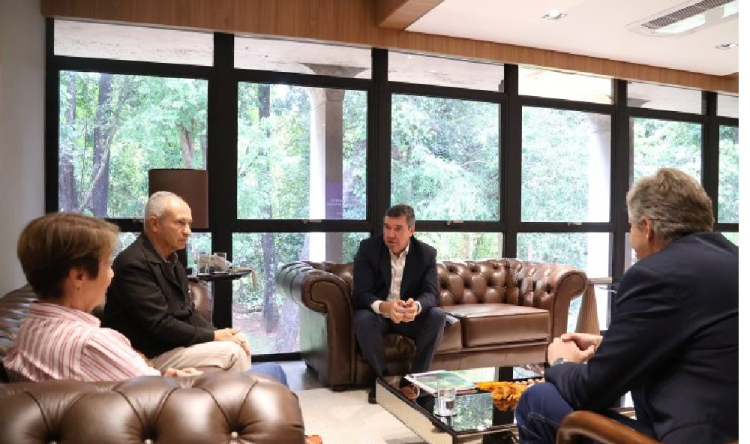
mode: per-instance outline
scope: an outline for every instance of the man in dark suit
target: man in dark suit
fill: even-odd
[[[423,372],[428,370],[443,333],[445,314],[437,305],[437,282],[436,249],[412,237],[415,230],[415,217],[413,209],[407,205],[399,204],[387,209],[384,219],[383,235],[362,240],[354,260],[353,281],[353,330],[362,353],[378,377],[387,374],[383,336],[389,333],[397,333],[413,339],[416,345],[415,355],[412,362],[412,372]],[[369,403],[375,403],[374,384],[368,396]]]
[[[680,170],[664,168],[654,176],[641,178],[633,186],[627,196],[631,243],[639,261],[626,272],[619,285],[614,316],[605,335],[566,334],[549,344],[547,355],[552,366],[545,371],[546,383],[530,387],[523,395],[515,411],[522,443],[554,443],[556,430],[563,417],[575,409],[597,411],[664,443],[723,443],[738,439],[739,400],[738,389],[738,288],[738,248],[720,234],[712,232],[714,220],[711,200],[697,181]],[[631,392],[637,419],[633,420],[606,410],[627,392]]]

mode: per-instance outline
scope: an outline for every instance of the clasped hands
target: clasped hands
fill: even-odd
[[[413,321],[417,317],[418,306],[412,297],[404,301],[405,300],[387,301],[381,303],[380,308],[381,313],[387,314],[394,323],[407,322]]]
[[[559,358],[563,358],[571,362],[580,363],[585,362],[592,357],[602,341],[602,336],[584,333],[565,333],[559,337],[554,339],[549,345],[547,351],[547,360],[551,363]]]
[[[238,344],[244,349],[248,356],[251,354],[251,351],[247,337],[241,332],[239,328],[225,328],[214,331],[214,341],[229,341],[234,342]]]

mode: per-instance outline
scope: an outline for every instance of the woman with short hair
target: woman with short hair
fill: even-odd
[[[112,329],[101,328],[99,319],[90,313],[105,302],[105,294],[113,275],[110,262],[118,240],[118,228],[111,223],[79,213],[51,213],[33,220],[23,230],[18,241],[17,252],[24,274],[39,300],[32,304],[27,317],[22,323],[15,341],[2,362],[12,382],[63,379],[87,381],[116,381],[144,375],[161,375],[160,371],[153,368],[132,347],[127,338]],[[167,376],[199,374],[195,369],[176,370],[171,368],[163,373]]]

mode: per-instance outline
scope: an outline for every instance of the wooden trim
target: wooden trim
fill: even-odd
[[[738,93],[739,79],[676,70],[520,46],[458,38],[423,34],[380,27],[376,25],[375,5],[372,0],[130,0],[41,0],[41,12],[46,17],[125,23],[217,31],[230,33],[287,37],[420,52],[530,66],[535,66],[586,73],[627,80],[634,80],[681,86],[710,91]]]
[[[372,0],[376,5],[377,18],[376,23],[378,27],[404,30],[413,24],[419,19],[443,2],[445,0]]]

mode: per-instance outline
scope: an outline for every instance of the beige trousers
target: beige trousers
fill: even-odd
[[[163,372],[169,368],[181,369],[188,367],[215,367],[227,371],[248,371],[251,366],[251,359],[239,344],[229,341],[213,341],[185,347],[179,347],[152,358],[153,366]]]

